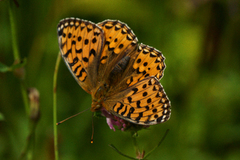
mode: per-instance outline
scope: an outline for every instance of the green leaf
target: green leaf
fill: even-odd
[[[0,72],[6,72],[10,70],[10,68],[4,64],[3,65],[0,61]]]
[[[18,68],[20,68],[26,65],[27,60],[25,57],[24,59],[19,62],[21,63],[13,64],[13,65],[9,67],[6,65],[0,62],[0,72],[4,72],[3,73],[5,72],[12,71]]]
[[[25,57],[24,59],[19,62],[21,63],[14,64],[10,67],[12,72],[14,70],[16,70],[14,69],[20,68],[26,65],[27,60]]]

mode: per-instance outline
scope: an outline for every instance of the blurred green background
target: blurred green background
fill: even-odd
[[[140,148],[148,152],[160,141],[166,130],[171,130],[159,148],[148,158],[154,160],[166,159],[172,160],[176,159],[193,160],[218,160],[222,159],[231,160],[240,159],[240,2],[236,0],[153,0],[146,1],[136,0],[67,0],[46,0],[42,1],[18,0],[19,7],[12,1],[12,14],[14,18],[17,42],[21,59],[25,57],[27,61],[25,68],[24,88],[35,87],[40,93],[39,103],[41,115],[35,131],[35,144],[33,160],[54,159],[53,140],[53,111],[52,107],[53,101],[53,76],[56,59],[59,51],[57,36],[57,25],[60,20],[67,17],[77,17],[97,23],[107,19],[117,19],[128,24],[138,38],[139,42],[152,46],[160,50],[166,58],[165,62],[167,66],[161,83],[171,101],[172,109],[171,119],[167,123],[152,126],[147,130],[139,131],[139,142]],[[95,131],[93,144],[90,143],[91,133],[92,113],[88,111],[58,126],[59,142],[59,155],[61,160],[89,159],[106,160],[118,160],[126,159],[110,148],[107,144],[113,144],[124,153],[134,157],[135,153],[129,132],[114,131],[110,130],[104,119],[93,118]],[[0,160],[18,159],[27,143],[27,137],[29,133],[29,118],[26,113],[22,96],[20,80],[12,72],[0,73]],[[57,113],[59,121],[91,106],[91,96],[84,92],[78,85],[63,62],[62,60],[59,69],[57,95],[58,109]],[[0,62],[9,66],[14,64],[12,36],[9,14],[9,0],[1,0],[0,5]]]

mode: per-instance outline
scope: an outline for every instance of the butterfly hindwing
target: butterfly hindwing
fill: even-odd
[[[129,87],[133,85],[147,77],[151,76],[155,76],[159,81],[163,75],[163,72],[165,68],[164,59],[165,59],[160,51],[159,51],[152,47],[142,44],[140,44],[137,49],[132,53],[130,54],[132,55],[130,58],[129,63],[125,70],[121,75],[119,79],[119,83],[112,88],[109,92],[110,96],[112,92],[113,95],[116,91],[120,91]]]
[[[170,107],[170,102],[163,88],[159,82],[156,78],[152,76],[153,77],[148,77],[144,79],[133,85],[127,89],[111,97],[104,102],[103,106],[113,114],[124,119],[133,123],[144,125],[151,125],[166,122],[170,117],[171,112]]]
[[[98,26],[88,21],[82,20],[75,18],[68,18],[60,21],[58,28],[58,37],[60,50],[63,58],[71,72],[80,85],[86,92],[90,93],[93,88],[95,88],[97,75],[98,61],[101,55],[102,49],[104,42],[104,37],[102,29]]]

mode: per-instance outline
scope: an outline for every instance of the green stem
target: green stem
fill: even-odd
[[[61,58],[61,54],[59,53],[57,58],[54,72],[53,83],[53,122],[54,138],[54,148],[55,156],[55,160],[56,160],[60,159],[58,157],[58,143],[57,139],[58,141],[57,128],[57,99],[56,101],[57,97],[56,91],[57,89],[57,78],[58,70]]]
[[[30,110],[28,98],[28,94],[25,86],[23,81],[22,80],[20,84],[22,95],[22,96],[25,108],[26,115],[29,116],[30,112]]]
[[[14,4],[12,0],[10,0],[8,9],[9,11],[9,17],[11,29],[12,41],[12,45],[14,61],[16,61],[13,63],[20,63],[20,55],[18,46],[17,41],[17,37],[15,21]],[[31,123],[29,129],[30,127],[30,132],[27,138],[27,141],[26,146],[22,153],[20,157],[20,159],[25,159],[32,160],[33,158],[33,154],[35,137],[35,133],[36,123],[33,124],[30,122]],[[20,79],[20,86],[22,94],[23,101],[25,108],[26,116],[29,117],[30,115],[30,110],[28,98],[28,95],[26,87],[24,84],[24,73],[22,75],[19,79]],[[22,67],[23,71],[24,72],[24,68],[23,69]]]
[[[140,150],[139,149],[138,143],[137,140],[138,135],[137,137],[136,132],[131,132],[131,136],[133,140],[134,150],[135,148],[135,153],[137,158],[135,158],[139,160],[142,159],[141,156],[142,158],[141,154],[142,154]]]
[[[33,159],[33,155],[35,143],[35,131],[37,123],[35,123],[31,122],[30,127],[29,127],[31,131],[30,132],[27,138],[27,142],[24,148],[24,149],[21,154],[20,159],[20,160],[24,160],[26,159],[31,160]]]
[[[9,16],[11,29],[12,39],[12,44],[13,54],[15,62],[19,63],[20,61],[20,56],[18,47],[17,42],[17,37],[15,24],[15,20],[14,7],[13,1],[10,0],[9,3]],[[28,98],[26,88],[24,85],[24,83],[22,79],[20,84],[22,95],[25,108],[26,115],[29,116],[29,109]]]
[[[153,148],[148,154],[146,154],[145,158],[146,158],[155,150],[157,149],[155,148],[158,148],[162,143],[166,137],[169,131],[169,129],[167,129],[167,130],[162,138],[156,147]]]
[[[109,146],[115,150],[116,152],[125,157],[132,160],[137,160],[137,159],[124,154],[117,149],[114,145],[110,144]]]
[[[136,154],[139,150],[137,142],[136,136],[131,136],[133,140],[134,150],[135,148],[135,152]]]
[[[17,42],[16,30],[15,27],[16,29],[15,24],[15,20],[13,12],[13,8],[14,6],[12,1],[10,0],[9,3],[9,15],[11,28],[12,38],[12,43],[13,51],[14,59],[16,60],[20,60],[19,52]]]

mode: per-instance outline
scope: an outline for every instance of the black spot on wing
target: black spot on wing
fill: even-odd
[[[119,111],[125,106],[121,103],[120,107],[117,109],[117,113],[119,113]]]
[[[138,88],[134,88],[131,90],[135,92],[132,94],[132,95],[136,93],[138,90]]]

